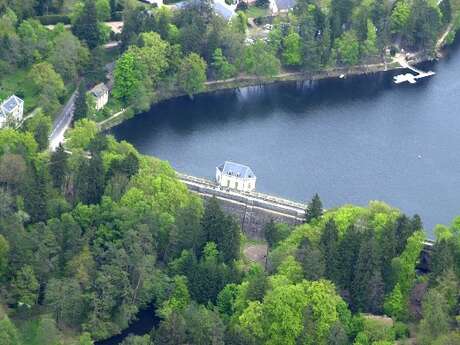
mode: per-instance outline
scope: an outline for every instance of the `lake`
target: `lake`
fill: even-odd
[[[460,57],[457,46],[449,57],[435,64],[422,66],[437,73],[434,77],[411,85],[394,85],[392,79],[393,73],[380,73],[373,75],[313,82],[289,83],[245,88],[196,96],[193,100],[183,97],[163,102],[152,107],[150,111],[126,121],[112,130],[117,139],[130,141],[142,154],[153,155],[168,161],[178,171],[201,177],[213,178],[216,166],[227,159],[249,165],[257,175],[257,191],[305,202],[317,191],[327,209],[347,203],[365,205],[371,200],[382,200],[410,215],[415,213],[419,214],[430,237],[435,224],[441,223],[448,224],[460,211]]]

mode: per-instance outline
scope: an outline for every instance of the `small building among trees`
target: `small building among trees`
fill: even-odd
[[[100,110],[108,103],[109,91],[107,87],[104,83],[99,83],[90,90],[90,94],[95,98],[95,106],[96,112]]]
[[[248,192],[255,190],[256,184],[256,177],[253,171],[247,166],[240,164],[232,162],[227,161],[222,164],[216,167],[216,180],[218,184],[222,187],[227,188],[234,189],[239,191]]]
[[[19,123],[23,117],[24,101],[18,97],[14,95],[12,95],[0,104],[0,128],[9,125]]]

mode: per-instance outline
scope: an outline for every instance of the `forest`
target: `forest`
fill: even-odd
[[[460,334],[458,330],[460,257],[460,218],[454,220],[451,226],[438,226],[435,230],[437,238],[431,253],[429,272],[419,272],[418,266],[425,239],[421,220],[417,215],[409,217],[382,202],[373,201],[366,207],[347,205],[325,212],[317,195],[309,202],[305,224],[294,227],[272,222],[266,224],[264,231],[269,250],[266,264],[248,261],[241,251],[247,240],[236,219],[224,213],[215,198],[205,202],[188,191],[168,164],[157,159],[140,155],[130,144],[98,133],[95,122],[82,119],[67,133],[66,150],[61,145],[54,153],[40,148],[31,131],[0,130],[0,295],[1,307],[0,333],[1,345],[88,345],[116,334],[126,328],[140,310],[153,304],[159,322],[149,334],[127,337],[122,344],[150,345],[171,344],[220,345],[343,344],[368,345],[403,344],[459,344]]]
[[[122,345],[387,345],[391,344],[460,345],[459,317],[460,275],[460,217],[449,226],[437,226],[428,273],[418,269],[425,238],[422,221],[417,215],[407,216],[383,202],[373,201],[366,207],[347,205],[324,212],[318,195],[309,202],[305,223],[295,227],[271,222],[264,229],[268,252],[266,263],[249,262],[242,250],[250,241],[241,230],[238,220],[224,213],[215,199],[206,202],[189,192],[166,162],[139,154],[128,142],[118,142],[111,136],[100,133],[86,89],[106,79],[106,65],[115,61],[113,90],[109,104],[102,112],[131,107],[138,113],[162,95],[176,89],[191,96],[206,89],[206,82],[246,75],[266,77],[289,71],[311,72],[334,67],[371,63],[387,58],[387,51],[410,50],[433,55],[438,37],[448,24],[458,25],[456,3],[421,0],[339,0],[325,1],[299,0],[290,13],[273,19],[273,28],[266,38],[247,44],[248,19],[243,8],[229,23],[215,13],[209,1],[193,1],[179,9],[150,7],[133,0],[0,0],[0,99],[14,93],[25,100],[25,112],[35,114],[20,128],[0,129],[0,345],[88,345],[122,332],[134,321],[139,311],[153,305],[159,322],[147,335],[126,337]],[[74,125],[67,131],[65,144],[52,152],[48,150],[52,122],[74,89],[78,88]],[[110,32],[105,21],[123,20],[122,33]],[[105,43],[119,42],[118,49],[106,50]]]

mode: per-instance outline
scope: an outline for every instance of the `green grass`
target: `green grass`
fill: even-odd
[[[249,7],[245,12],[247,16],[248,17],[252,18],[263,17],[268,16],[269,12],[269,9],[267,8],[262,8],[255,6],[249,6]]]
[[[5,99],[13,94],[24,99],[24,111],[26,114],[38,106],[38,99],[35,88],[31,81],[28,77],[28,70],[18,70],[13,73],[8,75],[0,80],[0,101]]]

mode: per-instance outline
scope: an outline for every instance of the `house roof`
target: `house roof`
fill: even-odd
[[[256,177],[253,171],[248,166],[228,161],[226,161],[217,167],[222,173],[226,175],[239,177],[244,178],[256,178]]]
[[[295,0],[275,0],[278,10],[287,10],[291,9],[295,6],[296,2]]]
[[[224,18],[224,19],[229,20],[236,14],[235,11],[236,6],[233,7],[227,4],[226,4],[224,0],[214,0],[213,2],[212,0],[212,5],[215,12]],[[188,4],[194,1],[199,1],[197,0],[185,0],[174,4],[175,8],[179,9],[184,8]]]
[[[14,95],[12,95],[1,104],[1,108],[3,112],[7,113],[11,113],[18,105],[22,105],[24,103],[23,100],[18,97]]]
[[[213,6],[216,13],[217,13],[224,18],[224,19],[229,20],[235,15],[235,12],[233,8],[227,4],[222,0],[214,0],[213,2]]]
[[[109,90],[108,89],[104,83],[100,83],[93,87],[90,91],[94,96],[98,98],[103,96],[106,92],[107,94]]]

